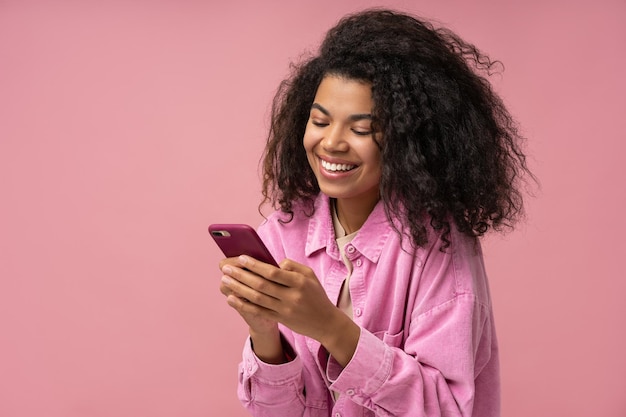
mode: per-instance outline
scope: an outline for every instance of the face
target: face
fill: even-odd
[[[379,185],[381,173],[380,150],[375,140],[379,140],[380,134],[372,131],[372,114],[373,104],[370,85],[361,81],[331,75],[325,77],[319,85],[310,113],[303,141],[309,163],[317,179],[320,188],[323,193],[339,201],[355,203],[372,208],[379,199]]]

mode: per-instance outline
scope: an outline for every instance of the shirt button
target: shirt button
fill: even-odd
[[[362,314],[362,309],[357,307],[354,311],[354,314],[358,317],[360,317]]]
[[[350,255],[351,254],[355,252],[355,250],[354,246],[351,245],[347,247],[347,251]]]
[[[362,260],[360,259],[359,258],[356,262],[356,266],[359,267],[362,265]]]
[[[353,396],[355,393],[356,392],[352,389],[348,389],[346,392],[347,395],[349,396]]]

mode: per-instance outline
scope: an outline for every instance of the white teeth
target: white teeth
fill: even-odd
[[[327,170],[332,172],[341,171],[348,171],[354,168],[356,166],[354,165],[342,164],[330,163],[326,161],[322,160],[321,161],[322,167]]]

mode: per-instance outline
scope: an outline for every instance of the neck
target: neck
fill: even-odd
[[[346,234],[350,234],[359,230],[363,225],[375,207],[378,201],[378,196],[375,199],[365,202],[361,199],[357,201],[350,199],[336,199],[335,202],[337,217]]]

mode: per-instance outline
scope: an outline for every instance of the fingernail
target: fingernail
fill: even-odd
[[[227,285],[231,284],[232,280],[228,277],[226,276],[222,276],[221,281],[223,284]]]
[[[229,265],[225,265],[222,269],[222,272],[229,275],[230,274],[233,272],[231,267]]]
[[[242,255],[238,257],[239,262],[243,265],[247,264],[248,263],[248,259],[247,256]]]

